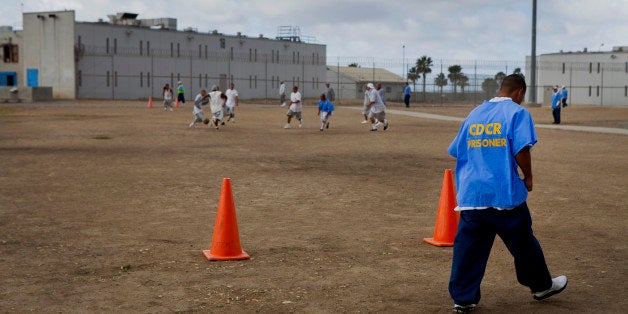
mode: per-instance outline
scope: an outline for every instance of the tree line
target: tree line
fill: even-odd
[[[469,79],[467,75],[462,72],[463,68],[459,65],[453,65],[448,67],[448,74],[440,73],[434,78],[434,84],[439,87],[441,95],[443,91],[443,87],[448,85],[448,82],[452,84],[454,94],[456,93],[459,86],[463,94],[466,88],[469,84]],[[426,78],[427,74],[432,73],[433,61],[430,57],[425,55],[417,59],[413,67],[408,70],[407,78],[412,81],[415,92],[416,90],[416,81],[422,78],[422,94],[425,101],[426,89]],[[507,75],[503,72],[499,71],[493,78],[486,78],[482,84],[482,89],[487,95],[488,98],[495,93],[501,84],[503,80]],[[512,74],[518,74],[522,75],[520,68],[515,68]]]

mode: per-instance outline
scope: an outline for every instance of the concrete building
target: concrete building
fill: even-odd
[[[336,98],[340,100],[345,99],[363,99],[364,95],[364,85],[368,83],[382,83],[382,88],[384,88],[386,93],[386,99],[389,101],[402,101],[402,94],[405,87],[406,80],[402,77],[382,68],[365,68],[357,67],[327,66],[327,81],[335,90]]]
[[[0,29],[0,86],[16,86],[25,85],[22,76],[17,73],[21,73],[23,54],[22,36],[21,32],[13,31],[12,26],[2,26]]]
[[[543,105],[550,105],[553,92],[552,87],[556,85],[560,87],[565,86],[569,92],[568,103],[577,105],[628,106],[628,46],[618,46],[609,51],[601,51],[591,52],[586,50],[575,52],[562,52],[541,55],[537,57],[537,102]],[[531,73],[529,55],[526,59],[526,73]],[[526,75],[527,85],[530,85],[530,75]],[[526,97],[526,101],[529,101],[529,92]]]
[[[190,99],[202,89],[209,89],[215,84],[225,91],[230,81],[235,84],[241,99],[262,98],[278,98],[279,81],[283,80],[289,85],[298,85],[305,97],[316,97],[325,80],[326,45],[305,43],[298,37],[270,39],[263,36],[249,37],[242,34],[226,35],[215,30],[205,33],[189,28],[183,31],[176,31],[176,18],[138,19],[135,13],[120,13],[109,16],[109,21],[87,22],[76,22],[74,11],[23,13],[21,67],[18,72],[18,83],[22,75],[36,86],[51,86],[55,98],[139,99],[160,98],[163,86],[167,83],[176,88],[177,82],[182,81],[186,91],[186,99]]]

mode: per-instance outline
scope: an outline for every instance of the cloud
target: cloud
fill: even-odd
[[[331,57],[371,57],[400,60],[405,45],[406,58],[413,59],[425,54],[435,59],[523,60],[530,54],[531,36],[531,1],[510,0],[424,1],[402,0],[346,0],[295,0],[287,1],[265,0],[190,0],[180,3],[164,0],[120,0],[98,1],[59,0],[24,1],[24,11],[75,10],[78,21],[95,21],[99,18],[107,19],[107,15],[125,11],[139,13],[139,18],[177,17],[179,28],[193,27],[204,33],[215,29],[226,34],[242,33],[249,36],[263,35],[274,39],[279,25],[299,26],[303,35],[315,36],[321,44],[327,44],[327,55]],[[627,44],[625,35],[628,31],[628,2],[612,0],[554,0],[550,1],[538,1],[537,34],[537,53],[548,53],[563,50],[599,49],[600,44],[604,42],[604,49]],[[0,25],[17,25],[15,18],[20,13],[20,4],[14,0],[14,4],[0,6]]]

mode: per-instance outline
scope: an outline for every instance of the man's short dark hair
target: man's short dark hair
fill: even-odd
[[[502,82],[500,89],[502,92],[509,93],[519,89],[523,88],[524,92],[527,88],[526,84],[525,79],[522,75],[518,74],[512,74],[507,76],[506,76]]]

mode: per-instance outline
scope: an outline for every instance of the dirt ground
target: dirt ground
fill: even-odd
[[[302,313],[370,312],[391,313],[449,313],[453,304],[447,291],[452,249],[428,245],[421,240],[433,234],[444,169],[456,167],[446,151],[460,124],[391,114],[389,131],[369,132],[357,110],[338,105],[329,130],[320,133],[314,105],[304,108],[304,128],[283,129],[286,108],[250,102],[237,107],[237,122],[216,130],[205,127],[188,128],[192,116],[190,104],[169,113],[139,102],[59,101],[46,104],[0,104],[0,312],[151,312]],[[567,274],[570,283],[565,292],[540,303],[533,300],[528,290],[517,283],[511,258],[500,239],[495,242],[482,287],[483,297],[476,313],[565,313],[570,312],[625,313],[628,304],[627,245],[628,136],[537,128],[539,141],[533,152],[534,190],[528,198],[536,235],[541,243],[552,275]],[[222,178],[231,177],[241,244],[252,259],[242,261],[208,262],[201,252],[210,248]],[[628,108],[572,107],[563,110],[564,124],[628,128]],[[464,117],[474,106],[428,106],[406,109],[396,104],[391,108]],[[551,110],[547,108],[531,108],[536,124],[551,124]]]

